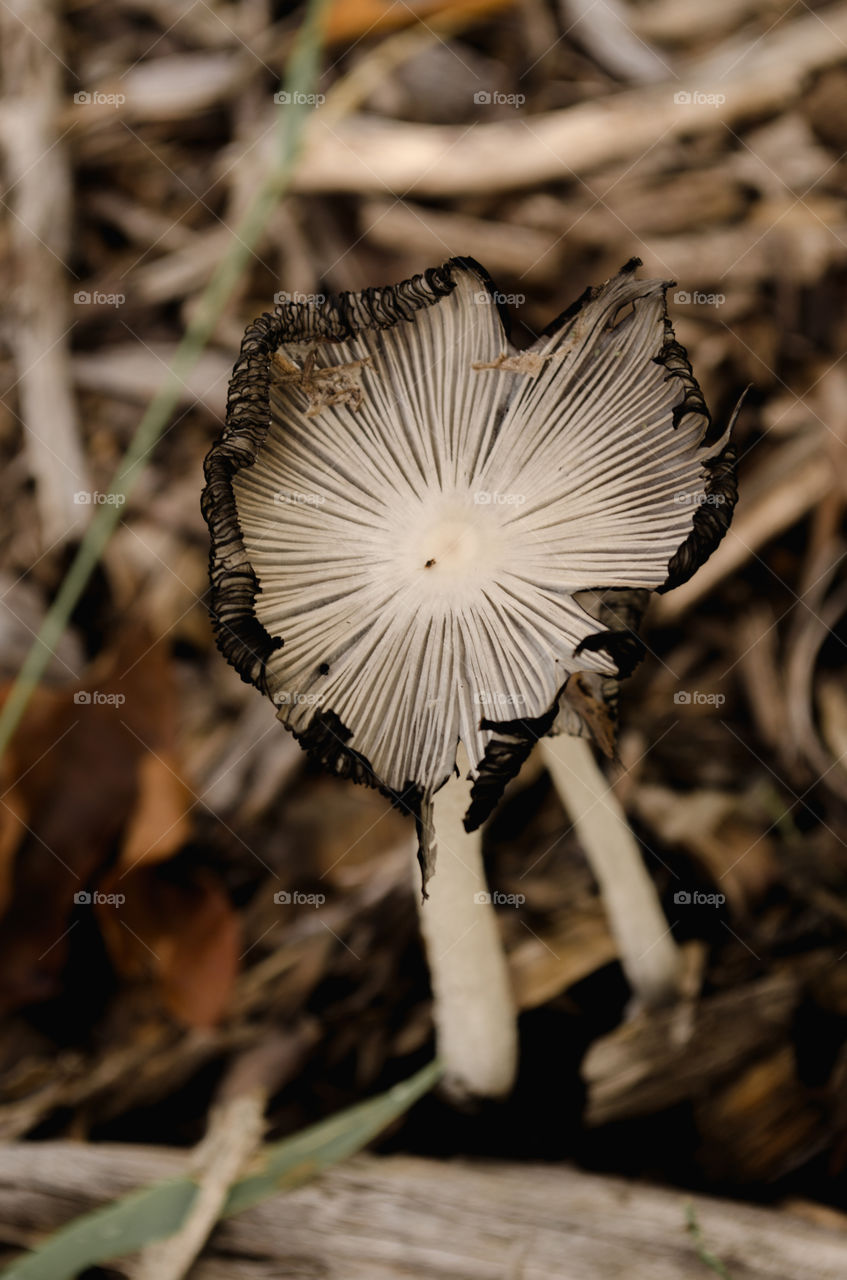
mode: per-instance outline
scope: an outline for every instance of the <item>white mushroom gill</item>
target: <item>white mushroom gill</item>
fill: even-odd
[[[437,862],[432,800],[455,771],[459,743],[468,755],[462,776],[471,783],[465,828],[479,828],[539,737],[569,730],[562,693],[575,673],[628,674],[640,654],[635,630],[649,590],[664,590],[689,577],[725,533],[735,496],[731,448],[711,423],[692,372],[667,320],[664,282],[637,280],[632,263],[606,284],[587,293],[523,354],[510,347],[486,272],[470,260],[456,259],[398,286],[333,297],[314,305],[282,304],[249,327],[231,385],[226,430],[208,457],[204,510],[212,532],[212,599],[218,642],[230,661],[274,700],[280,718],[315,758],[336,773],[379,787],[416,816],[425,886]]]
[[[254,613],[267,633],[286,642],[266,660],[266,680],[286,725],[303,734],[320,708],[330,708],[350,733],[346,748],[363,756],[384,786],[401,793],[413,780],[430,796],[451,774],[458,739],[465,743],[474,776],[492,732],[480,730],[480,706],[533,720],[549,710],[569,673],[580,668],[612,675],[616,663],[603,649],[574,654],[598,625],[572,598],[580,588],[658,587],[667,579],[669,561],[688,534],[707,480],[706,463],[726,442],[701,447],[705,419],[695,411],[671,421],[685,387],[654,359],[665,341],[663,285],[619,276],[568,325],[536,344],[546,358],[535,376],[500,368],[472,369],[496,358],[507,346],[497,310],[474,273],[464,270],[449,295],[389,329],[364,329],[346,340],[288,348],[285,374],[270,368],[270,427],[254,464],[241,468],[232,482],[245,551],[259,584]],[[289,370],[298,360],[319,369],[356,367],[361,395],[354,403],[344,397],[310,417],[313,371],[299,382]],[[608,327],[624,303],[636,305],[616,327]]]

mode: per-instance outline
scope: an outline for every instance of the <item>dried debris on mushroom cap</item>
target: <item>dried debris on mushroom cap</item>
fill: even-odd
[[[636,630],[650,591],[664,591],[687,579],[719,543],[729,523],[736,496],[733,447],[714,424],[666,313],[666,282],[636,278],[637,258],[600,288],[589,289],[524,353],[512,349],[488,273],[471,259],[454,259],[398,285],[332,296],[317,304],[282,303],[248,327],[230,385],[226,428],[207,457],[203,509],[212,534],[212,613],[219,647],[244,678],[266,693],[304,748],[331,771],[380,788],[417,816],[424,877],[433,869],[430,799],[453,771],[460,738],[472,764],[468,830],[484,821],[539,735],[579,730],[586,722],[564,688],[577,671],[601,680],[628,674],[642,654]]]

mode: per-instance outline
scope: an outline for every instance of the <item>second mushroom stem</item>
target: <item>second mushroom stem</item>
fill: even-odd
[[[516,1012],[505,954],[483,867],[481,831],[466,833],[462,820],[469,803],[468,764],[462,747],[457,758],[459,777],[452,777],[434,796],[433,819],[437,844],[436,871],[428,885],[429,898],[421,903],[420,914],[431,978],[438,1050],[445,1067],[445,1086],[456,1096],[498,1097],[507,1094],[515,1081],[518,1047]]]
[[[419,909],[431,978],[438,1049],[445,1066],[445,1085],[457,1096],[498,1097],[509,1093],[516,1075],[518,1052],[516,1013],[505,956],[483,866],[481,832],[466,833],[462,822],[469,800],[466,757],[461,747],[457,761],[459,772],[434,797],[433,819],[438,848],[436,872],[429,882],[429,896]],[[650,1008],[670,1003],[679,996],[683,970],[682,958],[625,816],[585,740],[565,735],[541,740],[542,757],[597,880],[625,974],[638,1000]]]
[[[586,739],[564,735],[541,740],[543,759],[599,885],[611,932],[618,946],[622,966],[633,991],[643,1005],[654,1007],[673,1002],[679,995],[682,976],[682,955],[672,936],[653,882],[648,875],[639,849],[620,804],[608,784]]]

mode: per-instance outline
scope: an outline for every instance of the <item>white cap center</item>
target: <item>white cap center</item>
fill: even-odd
[[[424,567],[449,573],[466,570],[478,560],[482,542],[479,528],[468,521],[448,518],[438,522],[425,532],[421,541],[421,557]]]
[[[490,582],[502,566],[504,537],[498,514],[488,507],[474,503],[471,495],[438,495],[425,498],[417,512],[405,510],[402,526],[396,528],[389,559],[398,576],[398,585],[415,584],[420,592],[419,600],[450,602],[458,596],[467,601],[467,593]]]

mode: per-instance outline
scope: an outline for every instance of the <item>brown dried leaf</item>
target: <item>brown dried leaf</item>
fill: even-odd
[[[8,883],[6,915],[0,945],[0,967],[5,975],[0,1007],[7,1010],[55,997],[61,990],[61,976],[67,955],[76,893],[102,888],[102,877],[119,847],[132,856],[168,857],[188,835],[188,794],[177,773],[168,771],[175,735],[175,692],[167,647],[153,642],[145,628],[125,629],[112,648],[92,666],[83,684],[75,688],[37,690],[4,761],[3,825],[0,829],[0,888],[4,875]]]
[[[194,801],[191,791],[179,775],[176,760],[169,760],[167,753],[151,754],[141,758],[138,767],[138,793],[124,833],[119,863],[121,869],[129,871],[142,861],[148,863],[166,860],[176,853],[189,838],[191,831],[189,813]]]
[[[210,1027],[221,1019],[230,998],[238,967],[240,934],[239,922],[219,881],[208,873],[196,874],[182,884],[167,879],[158,867],[141,867],[122,879],[115,874],[109,879],[108,894],[124,894],[125,903],[103,902],[95,906],[110,957],[119,973],[133,980],[153,980],[165,1006],[174,1017],[189,1026]]]

